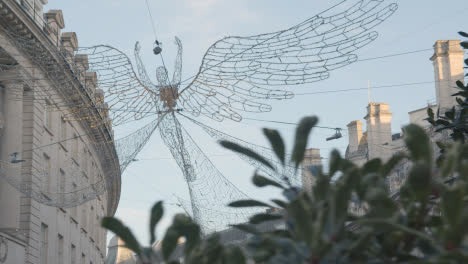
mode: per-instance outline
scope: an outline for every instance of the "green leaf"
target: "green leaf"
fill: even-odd
[[[464,83],[459,80],[458,81],[457,79],[456,84],[459,88],[464,90],[465,86]]]
[[[380,171],[382,167],[382,163],[381,159],[378,158],[367,161],[364,165],[362,169],[365,176],[365,174],[373,173],[376,173]]]
[[[383,165],[382,169],[382,173],[384,176],[388,176],[395,167],[396,166],[405,158],[407,157],[406,154],[402,153],[396,153]]]
[[[410,170],[406,184],[410,189],[413,194],[415,195],[415,199],[419,201],[427,200],[428,196],[432,193],[432,175],[430,166],[428,164],[421,162],[416,162]]]
[[[456,167],[460,164],[460,160],[459,159],[461,153],[462,155],[461,143],[457,142],[456,142],[450,146],[451,147],[445,150],[445,154],[446,158],[444,159],[440,165],[441,176],[445,178],[446,177],[450,176],[456,169]]]
[[[444,220],[446,221],[447,225],[452,227],[456,229],[463,219],[464,210],[465,204],[464,198],[465,194],[465,186],[457,186],[457,187],[449,189],[442,195],[442,208]]]
[[[178,243],[178,241],[180,237],[178,230],[173,226],[172,226],[167,229],[167,230],[162,242],[162,249],[163,257],[165,261],[168,261],[172,253],[176,247]]]
[[[429,138],[423,129],[416,125],[412,124],[404,127],[405,137],[405,141],[413,161],[417,161],[422,160],[430,164],[432,161],[432,150]]]
[[[461,46],[465,49],[468,49],[468,42],[464,41],[466,42],[461,42]]]
[[[459,32],[458,33],[458,34],[464,37],[468,37],[468,33],[461,31]]]
[[[283,165],[285,164],[285,146],[282,138],[280,134],[277,130],[273,130],[264,128],[263,131],[264,134],[268,139],[276,155]]]
[[[340,170],[342,158],[338,150],[334,149],[331,153],[330,155],[329,168],[329,172],[331,178],[336,172]]]
[[[364,225],[378,225],[376,226],[382,225],[386,225],[390,227],[395,230],[399,230],[429,242],[435,244],[437,244],[432,237],[425,234],[425,233],[421,232],[418,230],[413,229],[395,222],[389,219],[380,219],[364,218],[356,221],[357,224]]]
[[[430,119],[433,120],[434,118],[434,114],[433,109],[429,107],[427,110],[427,113]]]
[[[200,227],[188,216],[184,214],[178,214],[174,217],[173,226],[177,231],[179,235],[185,237],[186,239],[184,246],[184,251],[187,256],[199,243],[201,239],[200,234]]]
[[[448,119],[453,120],[454,120],[455,116],[455,111],[456,113],[455,107],[453,107],[452,110],[446,112],[445,115]]]
[[[228,248],[224,256],[224,262],[222,263],[229,264],[246,264],[246,259],[242,250],[238,247],[234,247],[232,248]]]
[[[258,187],[273,186],[283,189],[285,188],[280,184],[263,176],[256,174],[255,174],[253,178],[253,183]]]
[[[309,135],[312,129],[318,122],[318,118],[316,117],[304,117],[300,122],[296,130],[295,141],[294,147],[292,155],[292,160],[293,162],[294,160],[296,169],[300,166],[299,165],[303,160],[305,152],[307,145]]]
[[[270,200],[277,205],[282,208],[286,208],[287,207],[287,203],[285,201],[274,199]]]
[[[253,216],[249,219],[249,222],[252,224],[259,224],[263,222],[276,220],[281,219],[284,217],[281,215],[276,215],[265,213],[260,213],[262,214],[257,214]]]
[[[259,201],[253,200],[238,200],[240,201],[236,201],[229,204],[230,207],[271,207],[271,206],[265,203]]]
[[[247,233],[251,234],[255,234],[255,235],[259,234],[259,232],[256,228],[251,225],[247,224],[240,224],[236,225],[230,225],[233,227]]]
[[[155,230],[156,226],[162,217],[163,215],[163,210],[162,201],[159,201],[153,206],[151,210],[150,223],[150,237],[151,235],[150,241],[150,245],[152,245],[155,241],[156,239],[155,234]]]
[[[101,226],[109,230],[117,235],[125,243],[125,247],[129,248],[131,250],[136,254],[141,257],[141,249],[140,245],[132,233],[130,229],[121,223],[121,221],[115,218],[111,217],[104,217],[101,222]]]
[[[275,169],[265,158],[253,151],[249,149],[232,142],[228,141],[220,141],[220,143],[223,147],[235,152],[236,152],[254,159],[259,162],[263,164],[273,170],[275,170]]]

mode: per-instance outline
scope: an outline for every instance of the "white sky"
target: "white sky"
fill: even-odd
[[[178,36],[184,44],[184,64],[183,79],[192,76],[198,69],[203,54],[214,41],[229,35],[249,35],[280,30],[294,25],[340,1],[334,0],[299,0],[291,1],[269,0],[174,0],[170,1],[148,0],[155,19],[159,41],[163,42],[165,60],[171,72],[176,50],[173,42],[174,36]],[[160,66],[160,60],[151,53],[154,38],[144,0],[50,0],[45,9],[63,9],[66,31],[74,31],[78,34],[80,46],[89,46],[99,44],[109,44],[122,50],[131,56],[135,41],[141,41],[145,64],[152,74],[156,66]],[[430,49],[437,39],[458,39],[457,31],[468,30],[468,0],[395,0],[400,6],[396,14],[376,29],[380,34],[378,40],[357,53],[361,59],[423,49]],[[122,194],[117,216],[132,228],[143,243],[148,242],[148,213],[154,201],[171,199],[173,193],[188,199],[187,187],[182,178],[182,174],[156,132],[152,139],[138,157],[141,161],[132,164],[122,176]],[[372,86],[378,86],[420,82],[429,82],[434,80],[432,64],[429,59],[433,52],[427,51],[403,56],[360,62],[332,72],[330,80],[292,88],[296,93],[350,89],[366,87],[369,79]],[[367,90],[358,91],[296,96],[293,100],[274,102],[272,112],[264,114],[244,114],[245,117],[294,122],[306,115],[318,115],[321,119],[320,125],[345,128],[351,120],[363,119],[367,102]],[[259,190],[251,186],[250,179],[253,169],[244,162],[218,147],[213,140],[192,125],[184,123],[198,143],[225,176],[250,195],[262,198],[276,196],[274,190]],[[408,121],[408,112],[425,106],[428,101],[435,98],[434,83],[372,90],[372,101],[389,103],[393,118],[392,127],[396,133]],[[261,127],[279,128],[291,147],[294,127],[285,125],[262,123],[246,120],[241,123],[226,121],[222,123],[211,122],[204,118],[198,119],[218,129],[249,141],[267,145],[260,131]],[[311,139],[310,147],[321,148],[323,158],[327,157],[331,148],[338,148],[344,152],[347,142],[347,137],[331,142],[324,141],[333,131],[315,130]],[[157,233],[161,234],[171,219],[171,215],[181,209],[167,205],[168,214]],[[116,128],[116,135],[122,135],[128,132]]]

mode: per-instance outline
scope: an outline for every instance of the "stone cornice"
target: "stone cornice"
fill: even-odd
[[[438,40],[434,45],[434,53],[430,60],[433,61],[437,58],[440,57],[446,57],[450,55],[452,55],[459,54],[457,55],[462,56],[466,53],[465,52],[461,47],[460,42],[460,40]]]
[[[45,15],[45,16],[47,19],[48,20],[53,19],[58,25],[60,29],[63,29],[65,26],[63,16],[63,14],[61,10],[49,10]]]
[[[69,47],[75,51],[78,49],[78,40],[77,36],[75,32],[63,32],[61,36],[62,43],[64,47]]]

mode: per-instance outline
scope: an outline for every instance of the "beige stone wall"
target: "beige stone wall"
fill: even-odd
[[[456,100],[452,95],[458,91],[455,87],[455,82],[459,80],[464,81],[464,72],[463,68],[464,64],[463,60],[465,51],[461,48],[459,40],[439,40],[434,45],[434,55],[430,58],[434,66],[434,72],[436,84],[436,94],[437,104],[442,113],[456,104]]]
[[[21,158],[26,160],[22,165],[22,170],[12,169],[5,171],[23,177],[23,181],[31,182],[44,188],[44,195],[48,195],[46,187],[51,186],[50,193],[60,192],[58,184],[58,174],[63,173],[72,173],[78,170],[82,164],[94,164],[94,168],[80,168],[90,174],[104,174],[94,151],[85,138],[76,139],[78,148],[84,150],[81,158],[72,157],[71,146],[76,143],[72,141],[56,144],[52,144],[60,140],[59,137],[61,126],[66,126],[70,134],[84,135],[84,130],[75,122],[63,122],[60,115],[61,111],[54,111],[49,117],[51,126],[47,127],[43,119],[45,108],[43,103],[32,99],[35,92],[22,81],[15,82],[1,82],[4,86],[1,101],[5,121],[1,144],[2,161],[8,161],[10,153],[23,151]],[[49,263],[59,263],[52,261],[57,260],[58,236],[63,236],[63,259],[71,260],[71,248],[73,244],[76,249],[77,255],[77,264],[81,253],[85,254],[86,262],[103,263],[106,252],[105,248],[106,233],[99,225],[100,218],[107,214],[107,197],[103,195],[97,199],[86,203],[75,208],[65,209],[45,206],[22,194],[6,182],[2,182],[0,189],[4,191],[0,197],[0,203],[3,211],[9,213],[0,215],[0,226],[4,228],[18,228],[27,233],[28,244],[27,257],[28,263],[38,263],[41,244],[41,225],[47,225],[48,231],[48,255]],[[43,156],[48,156],[52,165],[50,178],[41,178],[42,174],[33,173],[44,170]],[[51,144],[50,147],[41,148],[34,151],[24,151]],[[11,78],[16,72],[6,72]],[[83,179],[76,179],[77,183]]]
[[[43,192],[44,197],[63,191],[74,192],[74,186],[88,185],[107,175],[108,171],[104,169],[107,165],[103,164],[82,121],[62,118],[72,116],[64,105],[55,85],[47,81],[46,75],[17,48],[8,38],[0,25],[0,45],[18,65],[10,70],[0,70],[0,149],[1,173],[6,173],[21,182],[26,182]],[[8,263],[41,263],[41,248],[46,250],[47,263],[72,263],[72,259],[77,263],[104,263],[106,254],[106,231],[99,226],[100,219],[109,213],[113,213],[115,209],[108,206],[118,199],[107,192],[103,193],[96,199],[72,208],[57,208],[44,205],[19,190],[0,177],[0,239],[6,240],[9,247]],[[53,39],[63,27],[63,19],[60,11],[55,11],[50,15],[50,19],[58,19],[54,34],[44,36],[54,43]],[[9,163],[12,152],[21,152],[20,158],[26,161],[15,167]],[[67,139],[80,134],[79,138],[58,143],[62,138],[62,127],[66,128]],[[75,34],[64,34],[65,40],[74,41]],[[5,8],[5,2],[13,7],[16,0],[6,0],[1,8]],[[86,79],[96,81],[91,72]],[[48,1],[36,1],[44,4]],[[47,105],[56,105],[52,109]],[[62,185],[64,177],[67,182]],[[41,31],[37,34],[45,34]],[[53,95],[43,96],[49,93]]]

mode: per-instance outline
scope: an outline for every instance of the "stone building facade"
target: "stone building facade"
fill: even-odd
[[[370,103],[367,107],[367,115],[364,117],[366,124],[367,131],[363,132],[363,123],[359,120],[352,121],[348,125],[349,144],[346,151],[345,157],[360,166],[370,159],[380,158],[385,161],[389,159],[395,152],[405,151],[403,136],[403,132],[392,134],[392,129],[391,124],[392,116],[389,105],[384,103]],[[430,58],[434,66],[436,103],[429,103],[426,107],[409,112],[409,117],[410,123],[419,125],[425,128],[430,133],[433,144],[434,153],[437,153],[438,149],[434,142],[441,140],[448,139],[448,134],[444,133],[434,133],[429,123],[426,121],[428,108],[432,108],[435,114],[439,108],[442,113],[456,105],[455,97],[451,96],[458,91],[455,84],[457,80],[464,81],[464,66],[463,68],[464,50],[461,48],[459,40],[438,40],[434,46],[434,55]],[[403,162],[393,172],[387,180],[391,193],[396,193],[405,181],[410,164]]]
[[[105,263],[107,233],[99,224],[102,217],[115,215],[120,195],[120,170],[114,144],[109,142],[98,148],[96,142],[101,141],[112,142],[113,136],[111,125],[104,110],[103,91],[99,89],[96,73],[86,71],[88,67],[86,56],[74,54],[79,46],[76,34],[72,32],[61,32],[65,25],[61,10],[52,10],[43,14],[43,5],[47,4],[47,0],[0,0],[0,173],[5,177],[0,177],[0,263],[29,264],[61,263],[84,264]],[[67,84],[77,96],[76,100],[92,109],[103,122],[98,126],[91,124],[89,119],[71,118],[76,114],[65,102],[65,95],[54,80],[62,77],[48,74],[38,61],[31,60],[26,47],[22,47],[13,41],[10,33],[11,29],[31,43],[49,57],[57,60],[57,67],[62,67],[64,74],[75,72],[73,67],[81,67],[79,78],[72,78]],[[78,197],[80,186],[90,186],[95,189],[101,181],[105,183],[106,189],[92,197]],[[39,190],[42,201],[57,200],[56,206],[39,201],[37,193],[28,195],[27,188]],[[84,198],[84,202],[74,206],[69,202]],[[18,179],[18,187],[5,179],[7,179]],[[67,56],[63,56],[63,51],[68,51]]]

